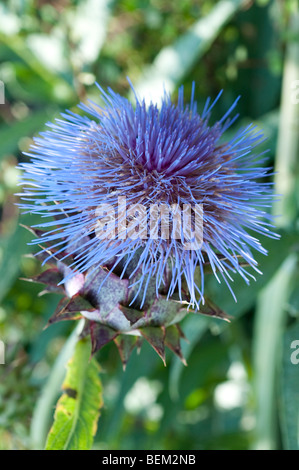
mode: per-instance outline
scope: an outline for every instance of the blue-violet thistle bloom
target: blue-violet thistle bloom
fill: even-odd
[[[106,268],[97,287],[100,291],[113,273],[117,273],[120,279],[127,278],[134,293],[128,306],[145,307],[148,288],[155,299],[163,292],[166,300],[175,297],[198,310],[204,302],[204,268],[207,263],[218,280],[224,279],[230,289],[231,272],[238,272],[247,283],[253,275],[246,270],[248,266],[259,272],[252,249],[267,254],[254,233],[275,237],[271,229],[271,218],[266,209],[274,202],[269,180],[270,170],[265,165],[265,152],[256,153],[255,149],[263,139],[263,134],[251,125],[239,131],[229,140],[225,140],[225,132],[238,117],[231,115],[237,104],[238,98],[221,119],[213,125],[209,124],[211,111],[221,94],[212,103],[208,99],[200,115],[197,111],[193,88],[190,104],[184,104],[183,89],[179,90],[177,106],[165,92],[160,107],[152,103],[147,105],[135,95],[135,105],[111,90],[105,91],[99,87],[105,105],[101,107],[93,103],[78,106],[91,118],[68,111],[55,124],[47,123],[50,129],[35,139],[29,155],[33,161],[20,165],[24,172],[21,183],[24,188],[22,209],[51,219],[38,226],[45,229],[34,242],[45,246],[43,261],[50,260],[53,256],[61,262],[70,259],[62,274],[61,283],[67,283],[73,276],[92,275],[101,267]],[[199,244],[188,245],[197,229],[201,230]],[[150,224],[155,211],[156,232]],[[184,220],[190,222],[189,233],[184,226]],[[164,211],[156,212],[162,204]],[[163,224],[169,228],[163,233]],[[195,270],[199,270],[200,276],[195,276]],[[198,285],[194,279],[201,279]]]

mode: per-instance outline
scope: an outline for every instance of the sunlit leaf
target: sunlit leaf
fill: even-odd
[[[92,447],[93,437],[97,428],[97,423],[102,405],[102,388],[99,376],[99,367],[95,359],[90,360],[90,343],[86,340],[81,340],[77,343],[74,355],[68,364],[67,374],[63,386],[63,394],[59,400],[56,408],[53,427],[51,428],[46,445],[46,450],[88,450]]]
[[[60,393],[65,375],[65,366],[74,353],[75,346],[78,340],[78,336],[81,332],[85,320],[81,320],[77,327],[67,339],[64,345],[60,351],[53,365],[34,408],[31,421],[30,436],[32,447],[40,450],[44,448],[48,432],[53,416],[53,409]],[[32,352],[33,360],[39,359],[44,356],[46,348],[50,340],[44,335],[52,337],[55,333],[55,328],[53,327],[43,331],[36,341]],[[52,303],[53,309],[57,302],[56,298]],[[64,322],[55,326],[58,327],[65,326]],[[40,348],[44,349],[40,352]]]

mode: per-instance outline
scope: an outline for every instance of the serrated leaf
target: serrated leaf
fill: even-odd
[[[94,358],[90,359],[90,342],[84,339],[77,342],[74,354],[67,367],[67,374],[63,386],[63,394],[57,404],[54,419],[54,423],[49,433],[46,445],[46,450],[87,450],[91,449],[100,413],[100,409],[103,404],[101,383],[99,377],[99,366]]]
[[[65,342],[54,362],[50,372],[36,402],[33,412],[31,421],[30,432],[31,448],[38,450],[44,449],[48,433],[53,417],[53,409],[57,401],[57,397],[61,389],[65,376],[65,366],[68,360],[72,357],[78,340],[78,336],[81,332],[84,324],[84,320],[81,320]],[[31,355],[33,362],[40,360],[43,356],[47,347],[47,340],[42,333],[39,338],[39,342],[43,342],[43,351],[35,352],[33,348]],[[51,338],[53,338],[54,333],[54,329],[50,329]],[[36,344],[35,348],[38,348],[38,344]]]

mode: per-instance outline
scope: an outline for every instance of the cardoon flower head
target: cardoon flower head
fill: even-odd
[[[183,89],[179,89],[178,104],[174,105],[166,93],[160,107],[152,103],[147,105],[135,95],[135,105],[109,89],[107,93],[99,87],[105,105],[101,107],[94,103],[79,106],[88,116],[67,111],[55,124],[47,123],[50,129],[37,138],[29,154],[33,161],[20,165],[24,172],[22,183],[24,188],[22,208],[50,219],[38,226],[46,231],[37,230],[38,239],[33,241],[43,246],[42,256],[44,262],[56,263],[54,279],[48,273],[47,284],[63,286],[69,299],[79,295],[90,303],[89,308],[76,304],[73,309],[62,307],[56,317],[79,310],[91,323],[106,329],[94,342],[105,343],[107,338],[115,339],[120,332],[140,331],[147,340],[146,328],[174,326],[183,315],[182,302],[199,311],[204,303],[204,268],[208,264],[218,280],[224,279],[230,289],[231,272],[238,272],[248,284],[251,275],[246,269],[245,265],[259,272],[254,256],[254,250],[267,254],[254,233],[275,236],[269,229],[270,217],[263,209],[271,204],[273,197],[267,181],[269,170],[264,164],[264,152],[257,154],[255,149],[262,139],[263,135],[252,126],[240,130],[229,140],[225,140],[225,132],[238,116],[230,116],[237,104],[238,98],[216,124],[209,124],[211,111],[221,94],[211,103],[208,98],[202,112],[198,114],[193,89],[190,104],[184,104]],[[156,337],[154,348],[161,354],[161,345]]]

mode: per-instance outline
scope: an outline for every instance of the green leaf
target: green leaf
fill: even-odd
[[[77,326],[67,340],[58,355],[51,369],[50,373],[38,399],[36,402],[31,421],[30,437],[31,439],[31,447],[37,450],[41,450],[44,449],[48,432],[53,415],[53,407],[54,407],[60,392],[65,376],[65,365],[72,356],[74,352],[78,339],[78,336],[81,332],[84,324],[84,320],[80,320]],[[47,341],[44,336],[46,332],[54,332],[53,327],[44,331],[39,337],[39,342],[42,341],[44,348]],[[32,361],[37,359],[32,355]],[[34,346],[38,348],[38,343]]]
[[[153,63],[145,72],[139,83],[135,87],[136,93],[154,101],[162,97],[166,88],[171,93],[179,82],[188,74],[196,62],[209,48],[212,43],[225,25],[240,8],[243,4],[243,0],[220,0],[215,6],[209,14],[199,20],[184,34],[172,45],[162,49],[155,59]]]
[[[90,359],[90,342],[84,339],[77,343],[74,355],[68,364],[66,377],[63,386],[63,394],[57,404],[54,419],[54,423],[49,433],[46,445],[46,450],[90,450],[96,430],[101,408],[103,403],[102,398],[102,388],[99,376],[99,366],[94,358]]]
[[[262,291],[258,298],[257,311],[256,311],[254,335],[253,347],[254,361],[254,384],[256,400],[256,439],[255,448],[262,450],[275,450],[277,447],[276,423],[277,419],[275,407],[275,389],[277,374],[277,366],[280,361],[281,341],[286,315],[286,307],[292,287],[292,281],[296,266],[296,254],[291,254],[285,261],[272,279]]]
[[[4,237],[0,239],[0,277],[1,281],[0,286],[0,301],[3,299],[19,274],[21,259],[22,255],[31,251],[31,247],[27,244],[32,240],[32,235],[17,223],[15,232],[4,238]],[[33,223],[37,220],[37,216],[28,215],[21,216],[20,221],[27,223]]]
[[[38,59],[25,42],[22,37],[15,35],[10,35],[8,36],[0,32],[0,44],[2,43],[22,60],[26,67],[27,72],[33,72],[47,87],[51,93],[52,96],[55,100],[63,102],[74,99],[75,97],[72,87],[61,77],[54,73],[51,73]]]
[[[182,342],[182,355],[187,359],[190,355],[195,346],[201,339],[207,330],[209,322],[208,318],[194,314],[190,314],[185,320],[182,325],[184,334],[188,340]],[[169,392],[171,397],[174,401],[179,399],[179,390],[180,380],[184,367],[183,363],[177,358],[173,358],[170,371],[169,382]]]
[[[30,115],[25,119],[21,121],[17,121],[8,126],[9,125],[4,125],[0,127],[0,135],[1,149],[0,160],[7,154],[13,153],[17,150],[19,141],[22,137],[27,137],[38,131],[43,127],[45,122],[49,120],[49,112],[45,111],[40,111]]]
[[[299,322],[297,322],[285,332],[283,347],[283,359],[280,388],[281,390],[281,410],[280,417],[282,432],[282,438],[285,450],[299,450],[299,406],[298,383],[298,370],[299,372],[298,355],[294,349],[299,339]]]
[[[238,302],[234,302],[230,291],[223,284],[219,284],[214,277],[207,277],[207,298],[212,299],[213,303],[223,310],[230,316],[234,317],[241,316],[253,306],[259,292],[267,284],[291,251],[293,246],[297,243],[298,238],[298,234],[294,232],[281,231],[281,240],[264,237],[262,245],[268,250],[269,256],[267,257],[259,253],[256,254],[256,258],[264,275],[257,275],[256,282],[251,282],[250,286],[246,286],[242,278],[236,277],[235,282],[232,286]],[[187,318],[182,325],[188,342],[182,344],[182,351],[186,361],[197,343],[202,337],[207,330],[213,319],[205,318],[194,315]],[[178,360],[174,359],[171,366],[170,379],[170,393],[174,401],[179,398],[179,386],[181,375],[184,369],[183,364]],[[227,328],[227,323],[223,322],[219,324],[219,328],[223,329]],[[279,245],[279,250],[276,249]],[[275,256],[272,255],[275,251]]]
[[[298,242],[298,233],[296,232],[282,230],[277,232],[282,236],[280,240],[264,237],[260,237],[261,244],[268,252],[268,257],[258,252],[254,252],[254,257],[258,263],[258,267],[263,274],[261,275],[254,273],[256,281],[252,280],[248,287],[242,278],[238,274],[234,276],[234,281],[232,288],[236,296],[237,302],[234,301],[230,292],[226,287],[223,281],[220,285],[213,276],[207,278],[207,297],[209,298],[229,315],[235,316],[239,316],[243,314],[253,306],[260,291],[270,280],[290,253],[295,250]]]
[[[298,78],[299,74],[299,42],[296,40],[287,42],[281,99],[281,108],[278,132],[277,151],[275,163],[275,185],[277,194],[281,195],[274,207],[275,214],[279,216],[277,220],[279,226],[286,226],[292,223],[298,214],[299,206],[296,186],[298,185],[299,163],[298,155],[299,149],[299,135],[298,131],[299,111],[299,106],[294,104],[292,87]],[[294,34],[298,34],[299,22],[299,12],[297,7],[297,12],[290,16],[289,32]]]

